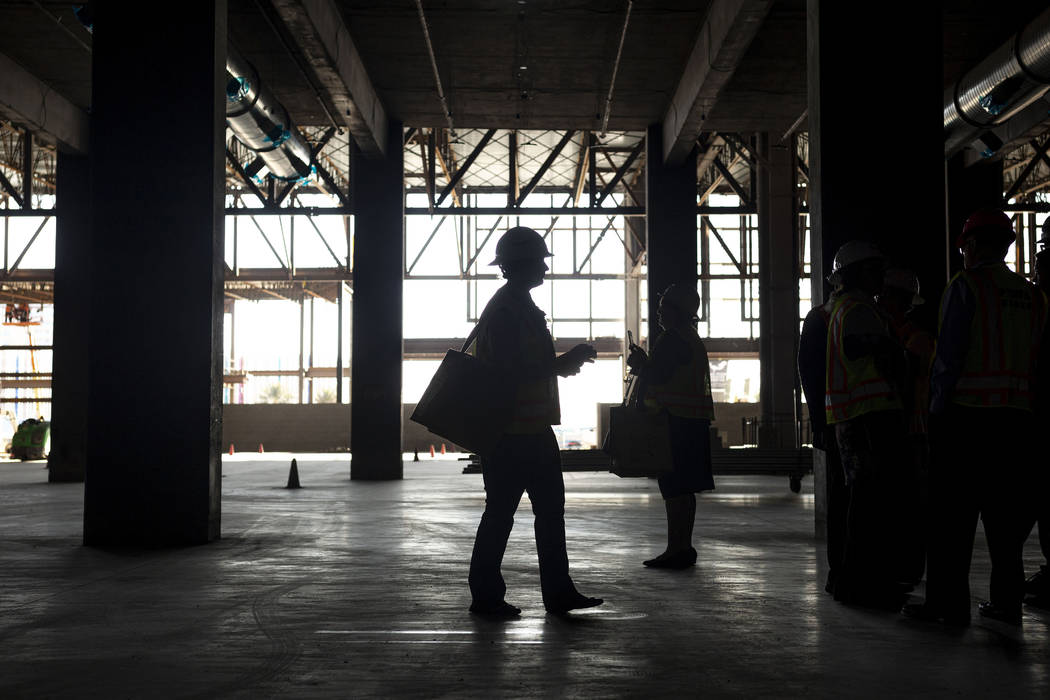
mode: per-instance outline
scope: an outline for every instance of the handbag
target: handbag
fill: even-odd
[[[611,472],[621,477],[658,477],[671,471],[673,467],[668,416],[666,410],[647,410],[638,397],[631,401],[635,386],[633,379],[622,404],[610,408],[610,426],[601,449],[612,457]]]
[[[476,454],[486,454],[495,446],[512,418],[517,385],[507,374],[465,352],[479,331],[481,319],[468,337],[460,351],[449,349],[409,419],[424,426],[431,432]]]

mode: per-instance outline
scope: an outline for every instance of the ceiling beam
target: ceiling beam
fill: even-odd
[[[0,74],[3,78],[0,82],[0,114],[13,121],[44,137],[46,141],[54,141],[75,152],[85,154],[89,151],[89,118],[86,112],[67,100],[5,55],[0,54]]]
[[[362,151],[373,156],[385,155],[387,124],[387,116],[339,10],[334,0],[272,0],[272,4],[307,60],[317,79],[337,109],[339,118],[346,124]]]
[[[706,119],[724,86],[728,83],[747,50],[772,5],[772,0],[714,0],[699,32],[690,56],[663,121],[663,152],[666,163],[680,163],[692,149]]]

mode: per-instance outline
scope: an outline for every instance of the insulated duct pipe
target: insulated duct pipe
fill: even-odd
[[[227,61],[226,112],[227,124],[238,140],[256,153],[275,178],[286,181],[296,181],[311,176],[311,150],[291,121],[286,109],[260,80],[256,69],[236,51],[232,45],[228,45]],[[249,166],[248,173],[254,175],[261,166]]]
[[[952,156],[977,138],[983,137],[982,155],[991,156],[1002,144],[996,136],[986,133],[989,129],[1002,124],[1050,90],[1050,11],[1048,9],[990,55],[976,67],[965,74],[945,93],[943,115],[946,158]]]

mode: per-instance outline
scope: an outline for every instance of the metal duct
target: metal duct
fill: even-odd
[[[287,181],[296,181],[311,175],[311,150],[291,121],[286,109],[261,82],[255,68],[236,51],[232,45],[228,45],[227,62],[226,112],[227,124],[239,141],[257,153],[273,177]]]
[[[945,94],[943,116],[946,157],[953,155],[989,129],[1005,122],[1050,90],[1050,11],[1048,9],[956,82]],[[983,155],[991,156],[1000,145],[994,137],[982,145]]]

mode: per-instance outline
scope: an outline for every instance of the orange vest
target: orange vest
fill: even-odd
[[[954,277],[967,284],[976,299],[976,307],[971,326],[970,337],[962,372],[956,384],[952,400],[956,404],[978,408],[1005,407],[1033,411],[1033,382],[1040,343],[1047,318],[1047,301],[1044,294],[1021,276],[1012,272],[1002,263],[962,271]]]

